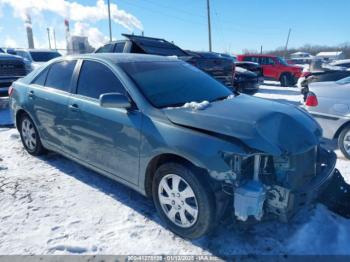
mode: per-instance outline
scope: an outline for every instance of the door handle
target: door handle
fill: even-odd
[[[79,106],[76,104],[71,104],[73,105],[69,105],[69,109],[72,111],[76,111],[75,112],[79,111]]]
[[[28,93],[28,97],[32,99],[35,97],[34,91],[29,91]]]

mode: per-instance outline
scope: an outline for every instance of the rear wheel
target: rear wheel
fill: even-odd
[[[340,134],[338,140],[338,144],[340,149],[344,156],[348,159],[350,159],[350,126],[348,126],[344,128]]]
[[[44,149],[41,143],[41,141],[39,135],[35,126],[32,120],[27,114],[23,114],[20,119],[19,128],[19,130],[22,142],[25,148],[29,154],[35,155],[39,155],[43,154],[45,150]]]
[[[161,218],[174,233],[188,239],[196,239],[210,232],[215,226],[215,203],[213,195],[210,191],[209,187],[203,179],[200,179],[190,167],[176,163],[166,163],[159,167],[155,175],[153,183],[153,197],[156,208]]]

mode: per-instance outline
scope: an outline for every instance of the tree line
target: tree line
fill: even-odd
[[[304,46],[297,48],[288,48],[286,52],[285,47],[279,47],[274,50],[264,51],[263,50],[263,54],[269,54],[289,58],[292,53],[299,52],[306,52],[312,54],[310,55],[315,55],[320,52],[335,51],[343,51],[343,54],[344,52],[346,58],[350,58],[350,42],[348,42],[335,46],[317,45],[305,44]],[[244,55],[245,54],[250,53],[260,53],[260,50],[250,50],[247,49],[243,50]]]

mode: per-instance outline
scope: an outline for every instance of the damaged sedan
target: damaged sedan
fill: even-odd
[[[15,122],[25,148],[31,155],[40,155],[49,150],[57,152],[99,173],[126,185],[152,199],[161,219],[168,228],[180,236],[191,239],[198,238],[212,231],[224,215],[231,214],[233,221],[276,219],[287,221],[302,208],[317,202],[334,182],[335,177],[341,180],[341,176],[335,168],[336,155],[320,146],[321,128],[309,114],[296,107],[236,93],[199,69],[177,58],[131,54],[93,54],[56,59],[24,78],[14,83],[10,89],[10,102]]]

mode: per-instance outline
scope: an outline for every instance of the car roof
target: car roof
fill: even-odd
[[[53,49],[15,49],[16,51],[20,51],[35,52],[51,52],[58,53],[58,51]]]
[[[332,62],[331,64],[335,65],[347,63],[350,63],[350,59],[345,59],[341,60],[337,60]]]
[[[248,56],[263,57],[269,57],[273,58],[274,57],[278,57],[276,55],[262,54],[242,54],[244,55],[239,55],[241,56],[245,57],[243,56]]]
[[[115,64],[121,63],[132,62],[160,62],[179,61],[183,61],[176,58],[178,57],[174,56],[168,56],[170,57],[153,55],[142,54],[120,53],[91,53],[93,54],[73,55],[61,58],[62,59],[96,59],[105,60]]]

